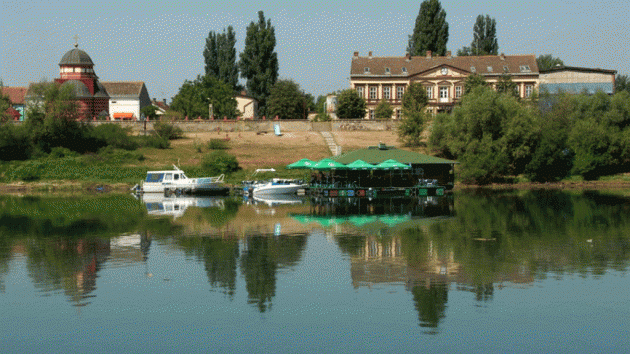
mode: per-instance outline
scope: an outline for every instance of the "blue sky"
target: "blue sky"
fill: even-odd
[[[73,47],[75,34],[79,36],[79,48],[86,51],[95,63],[95,70],[101,81],[145,81],[151,97],[160,99],[173,97],[185,79],[193,79],[204,70],[202,51],[209,31],[221,31],[230,24],[234,27],[237,38],[236,50],[242,52],[246,26],[257,19],[257,11],[262,10],[275,28],[281,78],[290,78],[314,96],[349,87],[350,62],[353,52],[358,50],[363,56],[370,50],[377,56],[404,56],[408,37],[412,32],[421,1],[356,1],[349,3],[330,1],[283,1],[274,3],[247,1],[220,2],[214,1],[190,1],[180,4],[170,1],[104,1],[94,4],[87,1],[52,1],[2,0],[2,42],[0,64],[0,74],[5,86],[25,86],[30,82],[58,77],[58,64],[64,53]],[[590,1],[496,1],[470,2],[442,0],[441,4],[446,11],[450,34],[447,48],[454,52],[472,41],[472,28],[477,14],[487,14],[496,19],[499,50],[507,55],[526,54],[552,54],[563,59],[566,65],[615,69],[621,74],[630,74],[629,56],[630,52],[630,0]]]

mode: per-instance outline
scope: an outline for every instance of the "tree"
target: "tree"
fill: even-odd
[[[360,97],[356,90],[348,89],[341,92],[338,97],[337,109],[336,113],[339,119],[361,119],[365,117],[366,111],[366,103],[364,99]]]
[[[291,80],[278,80],[271,90],[268,100],[268,112],[271,118],[277,116],[282,119],[305,119],[308,104],[306,96],[300,89],[298,84]]]
[[[420,56],[425,55],[426,51],[430,51],[436,55],[444,56],[446,53],[446,45],[448,41],[449,33],[448,23],[446,21],[446,13],[442,8],[439,0],[424,0],[421,4],[419,13],[417,17],[413,33],[409,38],[407,52],[413,56]]]
[[[208,36],[203,54],[205,63],[205,72],[207,76],[213,76],[231,86],[236,93],[243,88],[238,84],[238,78],[239,70],[236,62],[235,35],[232,26],[228,26],[227,31],[224,28],[223,33],[219,34],[211,31]]]
[[[399,140],[403,142],[406,146],[420,146],[422,138],[421,137],[427,117],[425,110],[428,100],[426,91],[421,83],[411,83],[408,87],[402,98],[403,119],[398,128],[398,132]]]
[[[515,97],[519,97],[517,91],[516,92],[517,84],[512,81],[511,76],[511,75],[505,73],[500,76],[498,81],[496,85],[496,88],[497,92],[501,93],[508,94]]]
[[[251,22],[247,29],[244,49],[240,56],[239,66],[241,71],[241,76],[247,80],[246,86],[249,94],[258,101],[259,113],[263,115],[267,114],[267,99],[273,86],[276,82],[278,77],[278,64],[277,53],[274,51],[276,43],[275,32],[270,20],[265,21],[263,12],[259,10],[258,14],[259,18],[257,23]]]
[[[237,103],[233,96],[233,89],[227,84],[213,76],[198,76],[196,80],[192,81],[186,80],[175,97],[172,99],[171,109],[191,118],[201,117],[205,119],[209,119],[209,104],[213,104],[213,113],[215,117],[226,117],[233,120],[237,115]]]
[[[7,110],[11,107],[11,103],[9,98],[8,96],[3,94],[3,83],[1,79],[0,82],[0,120],[1,122],[5,122],[11,118],[7,115]]]
[[[157,112],[158,108],[151,104],[146,106],[141,109],[141,114],[148,120],[153,120],[157,118]]]
[[[628,76],[629,75],[623,75],[617,74],[615,78],[615,92],[627,91],[630,92],[630,80]]]
[[[391,119],[392,115],[393,115],[393,111],[392,107],[387,100],[384,99],[380,101],[375,110],[375,118],[378,119]]]
[[[498,42],[496,36],[496,20],[488,15],[484,16],[482,15],[478,15],[473,30],[473,40],[471,44],[471,50],[470,48],[471,55],[498,55]]]
[[[547,55],[541,55],[537,57],[537,64],[539,71],[548,70],[553,68],[557,66],[561,66],[564,65],[563,61],[559,58],[554,57],[550,54],[545,54]]]
[[[474,73],[473,73],[466,78],[464,84],[464,95],[471,92],[477,87],[483,87],[487,86],[487,84],[485,80],[481,75]]]

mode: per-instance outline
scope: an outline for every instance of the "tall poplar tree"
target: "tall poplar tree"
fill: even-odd
[[[239,72],[236,60],[236,53],[235,44],[236,42],[235,33],[232,26],[228,26],[227,31],[225,29],[219,34],[212,31],[209,33],[204,50],[205,72],[207,76],[212,76],[226,83],[232,87],[234,91],[238,91],[242,88],[238,83],[238,76]]]
[[[442,8],[439,0],[424,0],[421,4],[419,13],[417,17],[413,34],[409,36],[407,52],[413,56],[418,56],[425,55],[426,51],[431,51],[433,54],[442,56],[446,54],[446,45],[448,41],[449,33],[448,23],[446,21],[446,12]]]
[[[491,55],[498,55],[498,42],[496,36],[496,20],[488,15],[478,15],[475,23],[473,27],[473,40],[470,47],[464,47],[458,50],[457,55],[462,56]]]
[[[259,18],[257,23],[251,22],[247,29],[244,49],[240,56],[240,60],[239,64],[241,72],[241,77],[245,78],[248,94],[258,101],[259,115],[267,115],[267,98],[269,97],[271,89],[277,81],[278,75],[278,64],[277,53],[274,51],[276,43],[274,27],[271,24],[270,20],[265,21],[263,11],[258,11]]]

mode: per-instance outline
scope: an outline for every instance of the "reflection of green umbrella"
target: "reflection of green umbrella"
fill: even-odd
[[[346,165],[342,164],[331,159],[326,158],[317,162],[312,168],[312,169],[319,170],[330,170],[334,169],[338,170],[343,169],[347,169]]]
[[[375,168],[375,165],[371,164],[359,159],[345,166],[349,169],[354,170],[370,170]]]
[[[372,215],[357,215],[350,217],[349,220],[353,225],[358,226],[362,226],[377,221],[378,219],[376,216]]]
[[[315,162],[309,159],[305,158],[302,159],[286,166],[287,169],[311,169],[315,164]]]
[[[410,216],[406,214],[400,214],[396,215],[385,215],[381,216],[378,220],[383,223],[386,224],[391,227],[401,223],[404,222],[411,220]]]
[[[303,224],[308,224],[313,222],[316,221],[311,215],[299,214],[294,214],[296,215],[291,215],[293,219],[297,220],[298,221]]]
[[[392,159],[391,159],[384,161],[376,166],[377,169],[389,170],[410,169],[411,169],[411,167],[405,164],[404,164]]]

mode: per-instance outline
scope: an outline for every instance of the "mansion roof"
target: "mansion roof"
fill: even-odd
[[[489,56],[433,56],[429,55],[425,56],[379,57],[368,56],[360,57],[356,51],[351,62],[351,74],[352,78],[365,77],[409,77],[425,73],[443,67],[449,67],[467,74],[475,73],[487,76],[492,75],[500,75],[504,73],[512,75],[538,75],[539,71],[535,55],[515,55],[509,56],[505,55]]]

